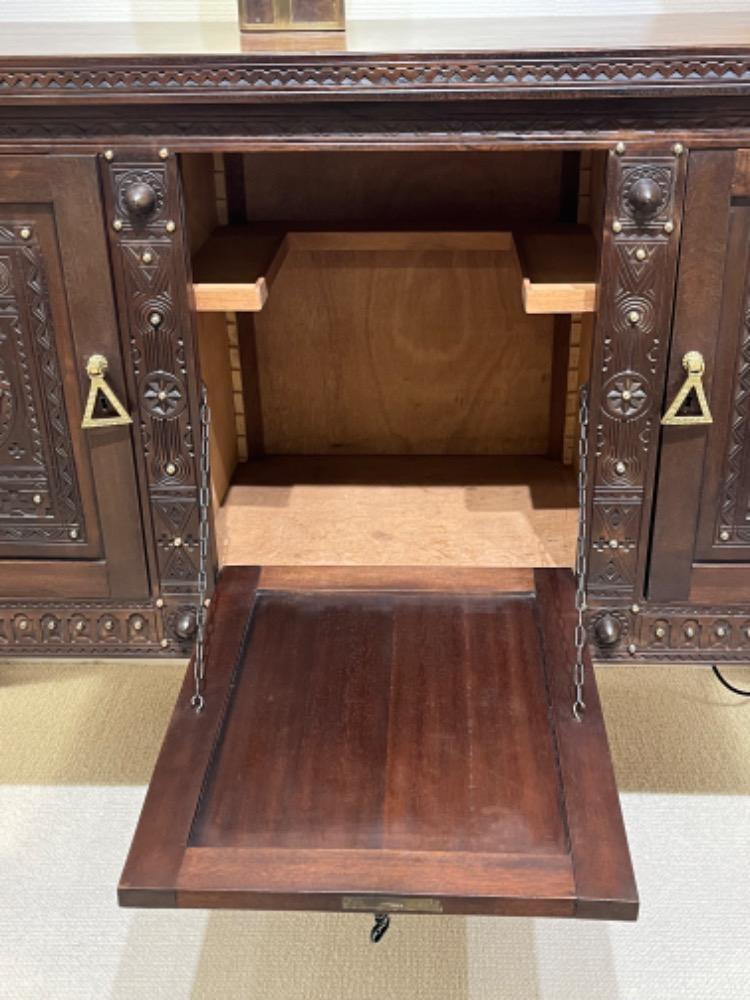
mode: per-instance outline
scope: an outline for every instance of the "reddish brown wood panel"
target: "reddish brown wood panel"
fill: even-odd
[[[570,649],[560,645],[560,629],[572,631],[573,581],[568,571],[536,570],[538,593],[501,587],[494,593],[468,585],[465,592],[436,593],[426,576],[406,590],[404,570],[397,572],[395,589],[324,589],[257,588],[258,570],[233,567],[223,572],[214,601],[208,659],[207,710],[199,717],[189,709],[190,673],[174,713],[119,889],[122,904],[295,909],[399,909],[415,911],[635,918],[637,898],[592,674],[585,722],[571,721]]]

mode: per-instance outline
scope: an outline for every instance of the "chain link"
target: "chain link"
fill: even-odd
[[[203,693],[205,676],[205,629],[207,610],[208,571],[210,531],[210,441],[209,437],[211,416],[205,383],[201,385],[199,416],[200,420],[200,441],[198,501],[199,527],[199,566],[197,584],[196,637],[193,661],[194,693],[191,699],[191,705],[199,714],[206,705]]]
[[[585,676],[584,651],[587,638],[585,623],[585,614],[587,608],[587,519],[588,455],[588,431],[589,419],[588,396],[588,385],[584,384],[579,391],[579,433],[578,452],[579,458],[578,481],[578,492],[579,514],[575,572],[576,576],[576,592],[575,605],[577,616],[574,638],[575,647],[573,715],[577,721],[582,721],[585,710],[584,692]]]

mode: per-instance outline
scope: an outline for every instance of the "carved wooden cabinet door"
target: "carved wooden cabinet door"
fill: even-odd
[[[4,157],[0,157],[0,598],[72,599],[76,598],[139,599],[149,594],[131,426],[109,426],[83,431],[81,425],[89,384],[85,363],[98,353],[108,359],[107,383],[128,410],[95,157],[68,156]]]
[[[662,428],[656,511],[653,529],[648,595],[653,601],[683,601],[701,604],[737,605],[750,600],[750,150],[739,151],[699,151],[690,155],[672,347],[664,408],[667,413],[685,385],[692,356],[696,375],[706,389],[704,408],[694,387],[676,413],[676,421]],[[730,624],[717,628],[718,642],[731,642]],[[750,629],[750,620],[739,625]]]

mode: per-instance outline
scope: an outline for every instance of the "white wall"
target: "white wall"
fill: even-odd
[[[352,18],[456,17],[525,16],[625,14],[633,18],[644,13],[680,13],[690,11],[716,12],[725,11],[748,11],[748,0],[592,0],[347,0],[347,14]],[[237,0],[0,0],[0,32],[2,21],[119,21],[140,20],[163,21],[234,21],[237,16]]]

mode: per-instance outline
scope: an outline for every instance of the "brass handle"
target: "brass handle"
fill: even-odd
[[[90,385],[81,425],[83,429],[126,425],[132,423],[132,419],[122,404],[106,381],[106,372],[108,368],[108,360],[104,355],[95,354],[90,356],[86,364],[86,372],[90,380]],[[100,394],[114,411],[116,415],[108,416],[94,416],[94,411]]]
[[[689,425],[710,424],[714,422],[707,400],[703,383],[703,375],[705,371],[705,362],[701,353],[697,351],[689,351],[683,356],[682,365],[688,375],[671,404],[662,418],[662,425]],[[694,390],[700,411],[700,415],[685,414],[681,416],[678,412]]]

